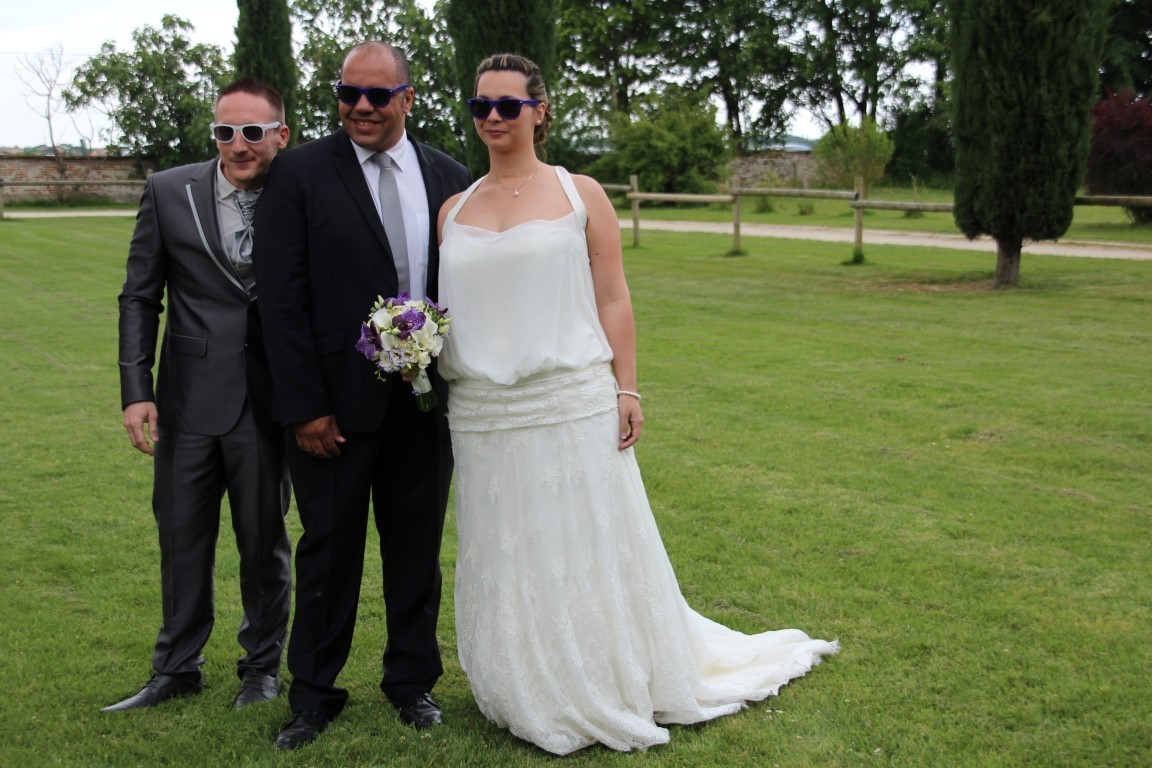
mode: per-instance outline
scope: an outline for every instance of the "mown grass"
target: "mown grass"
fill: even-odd
[[[769,701],[705,726],[673,728],[671,745],[627,756],[593,747],[563,761],[572,766],[1132,766],[1152,764],[1146,671],[1152,666],[1152,504],[1147,493],[1152,419],[1152,263],[1025,256],[1021,289],[993,292],[988,254],[891,247],[867,266],[843,267],[840,245],[747,238],[745,258],[725,258],[726,237],[652,232],[625,256],[636,308],[647,428],[638,455],[664,539],[688,602],[704,614],[745,631],[794,626],[842,642],[843,651]],[[483,721],[455,659],[451,591],[456,534],[450,524],[442,557],[448,585],[439,628],[448,672],[436,689],[450,724],[426,736],[401,727],[376,687],[384,638],[378,567],[369,556],[355,650],[341,681],[351,689],[351,706],[318,743],[296,754],[276,754],[270,739],[288,713],[286,701],[231,712],[239,610],[232,538],[226,524],[218,550],[218,622],[207,649],[206,694],[143,712],[103,715],[98,708],[134,690],[146,677],[160,608],[148,460],[130,449],[119,422],[115,306],[132,219],[74,219],[0,222],[0,352],[4,359],[0,406],[0,616],[0,765],[243,765],[536,766],[558,762]]]

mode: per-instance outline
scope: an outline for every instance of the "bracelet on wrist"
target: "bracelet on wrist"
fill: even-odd
[[[643,397],[637,392],[628,390],[618,389],[617,394],[618,396],[623,395],[635,398],[639,401]]]

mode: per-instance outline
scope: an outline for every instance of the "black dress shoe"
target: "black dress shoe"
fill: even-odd
[[[252,671],[248,671],[243,676],[240,690],[234,702],[237,709],[253,704],[274,699],[281,691],[281,680],[278,674],[267,675]]]
[[[413,726],[418,729],[427,729],[444,723],[442,712],[440,708],[428,693],[421,693],[403,705],[398,707],[401,720],[405,723]]]
[[[101,709],[102,712],[119,711],[153,706],[173,698],[201,693],[203,686],[199,678],[193,678],[154,673],[142,689],[132,696],[114,704]]]
[[[281,750],[294,750],[313,742],[327,727],[332,720],[326,715],[317,711],[302,711],[294,713],[292,718],[279,733],[275,740],[276,747]]]

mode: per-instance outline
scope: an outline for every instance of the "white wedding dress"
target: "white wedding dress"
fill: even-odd
[[[794,628],[747,636],[700,616],[685,603],[655,524],[632,449],[617,451],[617,399],[610,348],[598,320],[584,232],[586,212],[566,170],[555,169],[575,210],[558,220],[528,222],[499,233],[457,223],[454,216],[480,181],[465,193],[445,221],[441,251],[440,297],[453,319],[438,369],[450,383],[449,415],[456,463],[455,500],[459,537],[455,605],[459,657],[481,712],[496,724],[550,752],[563,755],[597,742],[621,751],[667,743],[670,734],[657,723],[695,723],[738,711],[745,701],[765,699],[838,648]]]

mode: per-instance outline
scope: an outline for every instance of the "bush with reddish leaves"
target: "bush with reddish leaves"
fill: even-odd
[[[1146,98],[1136,99],[1131,91],[1109,96],[1096,104],[1092,111],[1092,137],[1086,177],[1086,186],[1090,194],[1103,195],[1152,196],[1152,100]],[[1137,224],[1152,224],[1152,207],[1124,207],[1130,218]]]

